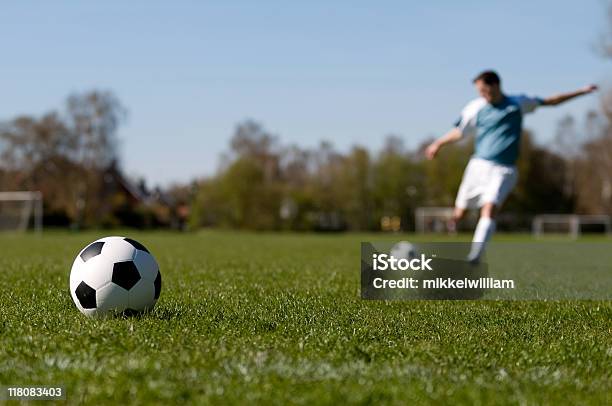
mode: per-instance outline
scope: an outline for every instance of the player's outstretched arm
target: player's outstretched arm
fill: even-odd
[[[558,105],[574,98],[594,92],[598,89],[597,85],[590,85],[572,92],[558,94],[544,99],[542,105],[545,106],[553,106]]]
[[[433,159],[437,154],[439,150],[443,145],[454,142],[458,140],[462,137],[462,131],[458,128],[453,128],[444,135],[429,145],[425,150],[425,154],[428,159]]]

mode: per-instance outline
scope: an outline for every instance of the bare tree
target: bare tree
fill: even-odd
[[[82,223],[90,218],[95,218],[103,180],[99,173],[111,165],[116,165],[119,159],[118,152],[117,131],[119,126],[126,116],[126,111],[115,96],[110,92],[92,91],[84,93],[70,95],[67,101],[68,125],[72,133],[73,145],[71,157],[84,171],[83,175],[73,184],[73,192],[76,204],[76,213],[75,226],[80,227]]]
[[[111,92],[92,91],[84,93],[70,95],[67,101],[68,124],[74,136],[74,159],[85,167],[102,168],[106,167],[118,159],[117,130],[126,116],[126,111],[118,100]]]

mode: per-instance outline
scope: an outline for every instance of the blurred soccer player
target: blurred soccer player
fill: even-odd
[[[556,95],[547,98],[529,97],[524,95],[510,96],[502,91],[500,78],[495,71],[484,71],[475,78],[473,82],[480,96],[466,105],[454,128],[428,146],[425,152],[428,159],[433,159],[444,145],[458,140],[467,135],[475,135],[475,152],[466,167],[456,199],[451,227],[455,229],[457,221],[463,217],[467,209],[480,208],[480,217],[473,238],[471,250],[468,257],[469,262],[478,262],[487,242],[495,231],[495,217],[500,207],[517,182],[518,173],[515,164],[518,158],[523,115],[533,112],[538,106],[555,106],[574,98],[595,91],[597,86],[591,85],[575,91]]]

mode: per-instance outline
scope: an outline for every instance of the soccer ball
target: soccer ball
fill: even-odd
[[[400,241],[393,246],[389,252],[390,256],[392,256],[397,259],[405,259],[409,260],[417,257],[417,253],[416,249],[414,245],[406,241]]]
[[[154,258],[144,246],[138,242],[129,238],[113,236],[100,239],[90,244],[79,253],[72,266],[70,277],[70,292],[73,300],[78,309],[84,314],[91,317],[99,317],[116,313],[132,314],[151,310],[154,306],[159,297],[161,289],[161,276],[158,265]]]

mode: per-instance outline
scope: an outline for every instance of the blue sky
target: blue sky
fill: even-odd
[[[129,111],[128,120],[120,130],[123,165],[130,176],[143,176],[152,184],[167,184],[213,173],[237,122],[249,118],[256,119],[285,142],[314,147],[324,138],[343,151],[355,143],[378,149],[387,133],[400,134],[411,147],[429,136],[444,133],[454,121],[465,103],[476,96],[469,80],[481,69],[492,67],[501,73],[507,93],[519,92],[543,96],[593,83],[604,83],[612,66],[593,51],[598,37],[605,29],[605,3],[599,0],[565,1],[530,1],[433,1],[427,2],[387,1],[320,1],[298,2],[267,1],[169,2],[11,2],[0,9],[0,41],[2,52],[0,119],[9,119],[20,113],[37,114],[61,107],[68,93],[96,88],[114,91]],[[589,97],[558,108],[542,110],[527,119],[525,125],[535,131],[541,143],[551,139],[559,119],[568,113],[579,117],[599,104],[597,97]]]

